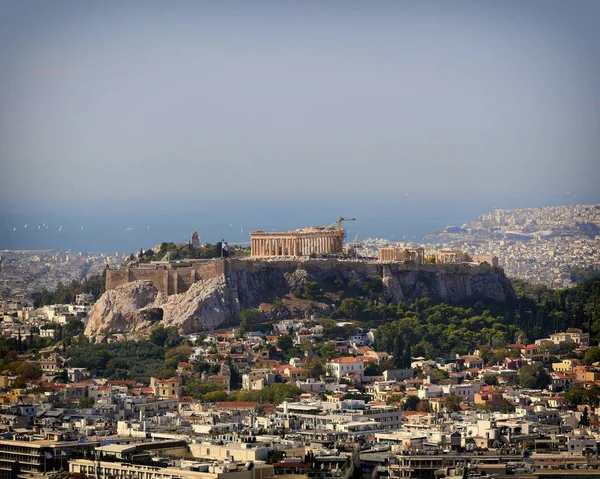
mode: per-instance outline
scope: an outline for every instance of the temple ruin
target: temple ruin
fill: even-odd
[[[454,249],[443,249],[426,251],[421,247],[416,248],[399,246],[378,247],[378,260],[382,262],[408,262],[416,264],[423,264],[427,262],[431,263],[442,264],[476,263],[477,264],[487,263],[491,266],[498,267],[498,258],[490,255],[476,255],[470,256],[466,253],[462,251]]]
[[[262,230],[255,231],[250,233],[251,239],[251,257],[308,256],[312,254],[319,255],[330,255],[342,253],[342,246],[340,243],[340,233],[338,229],[331,227],[325,227],[316,226],[284,232],[266,232]]]

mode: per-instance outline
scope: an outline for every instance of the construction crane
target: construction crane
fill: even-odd
[[[339,217],[337,221],[338,229],[338,233],[339,253],[342,254],[343,252],[343,243],[344,231],[342,227],[343,223],[343,221],[354,221],[357,219],[355,218],[347,218]]]

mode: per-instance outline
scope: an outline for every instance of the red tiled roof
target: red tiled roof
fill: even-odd
[[[330,362],[335,363],[351,363],[362,362],[356,358],[352,357],[339,357],[341,358],[336,358],[331,360]]]
[[[179,402],[182,403],[198,403],[198,400],[190,396],[185,396],[180,398],[179,397]]]
[[[256,402],[243,402],[227,401],[223,401],[221,402],[217,402],[214,404],[218,407],[255,407],[259,404]]]
[[[179,380],[179,378],[177,377],[173,377],[171,378],[162,380],[160,379],[155,379],[155,383],[161,383],[178,382]]]

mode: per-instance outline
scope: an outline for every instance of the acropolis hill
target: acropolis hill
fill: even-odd
[[[479,265],[460,263],[434,264],[422,264],[340,259],[281,258],[245,259],[226,258],[222,259],[192,260],[155,263],[106,270],[106,291],[111,290],[128,283],[136,281],[150,281],[161,293],[168,295],[184,293],[195,283],[218,277],[253,276],[268,274],[286,275],[299,271],[310,272],[322,279],[340,275],[353,279],[375,277],[381,278],[392,298],[401,299],[416,296],[428,296],[451,302],[457,302],[474,295],[490,299],[505,300],[507,296],[505,290],[492,292],[486,288],[481,288],[483,278],[501,278],[510,286],[501,269],[484,263]],[[459,282],[450,287],[446,283],[450,277]]]
[[[487,264],[423,264],[342,259],[280,258],[251,258],[245,259],[227,258],[153,264],[107,270],[107,291],[97,302],[91,312],[85,334],[96,335],[110,331],[133,332],[141,334],[158,321],[167,326],[177,327],[182,334],[217,328],[227,323],[236,323],[241,308],[254,308],[288,296],[295,290],[301,290],[308,281],[323,284],[355,284],[359,287],[372,278],[380,278],[388,295],[395,301],[407,301],[414,298],[426,297],[450,303],[484,300],[505,301],[513,299],[515,295],[512,285],[501,269]],[[307,315],[315,305],[307,305],[308,310],[289,311],[293,315]]]

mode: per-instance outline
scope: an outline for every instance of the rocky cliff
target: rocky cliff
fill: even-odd
[[[96,303],[90,312],[85,334],[94,337],[112,333],[138,333],[144,335],[149,333],[153,324],[160,322],[166,327],[174,326],[184,334],[195,331],[215,329],[228,320],[237,317],[239,310],[237,299],[224,275],[196,283],[185,293],[167,296],[159,292],[151,281],[135,281],[106,292]]]
[[[369,278],[377,277],[381,279],[388,294],[397,301],[405,301],[419,297],[426,297],[450,303],[481,300],[510,301],[515,295],[511,284],[502,271],[488,266],[452,265],[410,265],[341,261],[252,261],[234,260],[227,262],[222,275],[196,282],[184,293],[167,296],[159,292],[151,281],[135,281],[106,292],[93,307],[86,330],[87,335],[98,336],[113,332],[124,332],[147,335],[154,324],[160,321],[165,327],[174,326],[183,334],[217,328],[226,323],[236,321],[240,308],[255,307],[283,297],[292,291],[303,287],[307,281],[316,281],[323,285],[353,284],[360,287]],[[291,310],[290,314],[302,314],[310,311]]]

